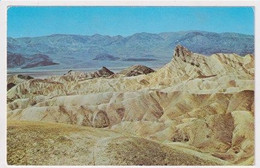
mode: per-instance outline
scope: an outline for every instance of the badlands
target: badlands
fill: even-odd
[[[7,162],[11,165],[250,165],[254,164],[254,55],[241,56],[234,54],[224,54],[220,53],[207,56],[193,53],[184,47],[179,45],[175,49],[172,60],[160,69],[154,71],[145,67],[136,66],[115,74],[104,67],[99,71],[92,73],[77,72],[71,71],[61,76],[53,76],[43,79],[33,79],[27,76],[8,76],[7,111],[8,124],[7,143]]]

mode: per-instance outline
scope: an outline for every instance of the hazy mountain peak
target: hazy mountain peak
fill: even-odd
[[[184,31],[182,32],[148,33],[143,32],[134,34],[126,37],[120,36],[111,36],[96,34],[91,36],[79,35],[65,35],[59,34],[48,36],[20,38],[8,38],[8,52],[18,54],[24,57],[28,55],[33,55],[39,53],[46,55],[59,64],[59,68],[96,68],[96,66],[104,66],[112,67],[121,66],[123,67],[135,64],[142,64],[143,61],[149,61],[151,62],[146,64],[151,67],[163,65],[171,59],[172,53],[172,49],[177,45],[182,45],[197,53],[205,55],[211,55],[217,53],[235,53],[239,55],[254,54],[254,36],[246,35],[235,33],[216,33],[201,31]],[[153,55],[152,59],[147,60],[147,55]],[[12,69],[16,67],[16,63],[13,63]],[[118,61],[115,65],[115,60]]]

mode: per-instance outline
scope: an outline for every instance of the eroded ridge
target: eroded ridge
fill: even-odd
[[[45,124],[54,123],[60,128],[68,124],[73,127],[82,129],[86,132],[94,130],[105,131],[108,137],[100,137],[88,143],[93,154],[94,148],[99,148],[95,144],[104,144],[97,152],[103,153],[113,148],[118,152],[113,153],[116,159],[108,159],[107,154],[99,155],[95,154],[95,164],[103,164],[100,160],[105,159],[104,164],[157,165],[167,164],[172,165],[202,165],[219,164],[223,165],[234,164],[249,165],[254,163],[254,55],[247,55],[243,57],[235,54],[215,54],[208,57],[190,51],[179,44],[175,49],[172,60],[167,64],[156,71],[141,66],[130,68],[122,72],[132,72],[130,73],[114,73],[104,67],[99,71],[93,73],[73,72],[60,76],[54,76],[43,79],[37,79],[12,77],[8,80],[15,85],[10,86],[7,97],[8,119],[11,124],[7,128],[11,131],[9,135],[9,144],[18,142],[11,136],[21,134],[10,128],[19,129],[13,125],[34,122],[40,122],[42,125],[41,129],[45,129]],[[146,153],[153,150],[159,151],[157,161],[149,160],[151,154]],[[185,155],[184,160],[178,160],[178,150],[184,151]],[[69,142],[73,144],[85,142],[86,138],[83,134],[81,140]],[[79,165],[94,164],[93,160],[78,162]],[[146,150],[135,144],[147,143]],[[128,153],[128,161],[123,154],[131,148],[132,152]],[[66,164],[66,162],[54,157],[59,164]],[[123,145],[119,148],[114,148],[119,140]],[[168,157],[175,158],[175,162],[167,161]],[[9,147],[9,152],[14,152],[13,147]],[[137,160],[143,155],[148,157]],[[166,147],[170,147],[169,151],[165,151]],[[196,159],[193,157],[198,157],[203,160]],[[29,131],[26,136],[31,136]],[[82,135],[77,132],[78,137]],[[137,157],[133,154],[139,153]],[[161,155],[167,157],[162,159]],[[53,164],[54,160],[48,163]]]

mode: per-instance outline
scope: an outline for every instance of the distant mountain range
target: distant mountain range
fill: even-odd
[[[149,66],[159,66],[165,64],[171,59],[173,51],[176,45],[180,44],[188,48],[197,53],[208,55],[216,53],[235,53],[241,55],[251,54],[254,53],[254,37],[255,36],[235,33],[216,33],[200,31],[188,31],[184,32],[171,32],[155,34],[147,33],[137,33],[133,35],[125,37],[119,35],[117,36],[110,36],[97,34],[90,36],[78,35],[56,34],[48,36],[36,37],[13,38],[9,37],[8,40],[8,68],[31,68],[51,65],[55,65],[55,68],[89,68],[106,66],[108,67],[127,66],[135,64],[145,64]]]

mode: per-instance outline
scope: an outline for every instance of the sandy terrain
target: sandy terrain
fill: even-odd
[[[8,164],[73,165],[252,165],[254,161],[254,55],[247,55],[243,57],[235,54],[215,54],[208,57],[194,53],[181,46],[175,48],[173,59],[163,67],[151,73],[128,77],[123,74],[116,74],[108,75],[102,71],[92,73],[74,72],[59,76],[51,76],[44,79],[22,79],[15,76],[9,76],[8,83],[14,83],[8,91],[7,99],[8,117]]]

